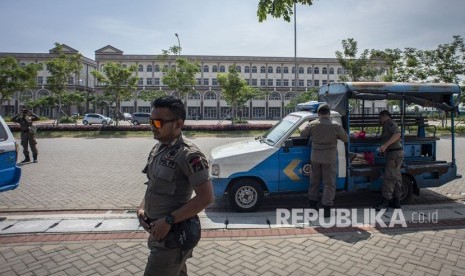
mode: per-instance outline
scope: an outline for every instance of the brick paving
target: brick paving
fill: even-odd
[[[404,229],[360,229],[356,231],[301,234],[295,229],[286,234],[275,236],[223,237],[203,238],[195,250],[193,258],[188,261],[189,275],[370,275],[465,275],[465,228],[457,225],[453,227],[425,229],[408,228]],[[116,234],[44,235],[35,239],[22,238],[0,241],[0,275],[142,275],[148,253],[145,242],[145,233],[136,233]]]
[[[154,142],[151,136],[139,138],[56,138],[38,139],[39,147],[39,163],[30,163],[22,166],[23,171],[20,186],[15,190],[0,194],[0,212],[51,210],[91,210],[100,209],[107,210],[134,209],[141,202],[145,189],[145,176],[140,172],[145,164],[147,155]],[[423,189],[421,198],[413,197],[418,203],[438,202],[458,198],[465,198],[465,178],[461,178],[437,188]],[[191,139],[203,150],[207,153],[214,146],[248,138],[235,138],[195,137]],[[458,166],[460,172],[465,172],[465,138],[458,138],[456,142]],[[441,139],[438,143],[438,158],[448,160],[452,159],[447,150],[450,146],[450,139]],[[282,200],[267,199],[270,203],[277,202],[294,204],[306,203],[305,196],[297,196]],[[346,198],[349,202],[353,200],[354,193],[339,193],[337,201]],[[228,208],[226,201],[220,202],[213,208]],[[369,193],[364,197],[373,201],[373,194]],[[363,197],[363,193],[354,194]]]
[[[415,227],[386,229],[360,228],[356,229],[329,229],[324,231],[313,228],[298,229],[282,229],[236,230],[204,232],[204,236],[188,263],[189,275],[443,275],[465,275],[465,219],[419,228]],[[22,181],[18,190],[0,193],[0,213],[43,211],[78,212],[101,210],[122,210],[133,209],[140,201],[144,192],[144,177],[140,172],[153,141],[150,137],[142,138],[113,138],[103,139],[81,138],[55,138],[39,140],[39,164],[24,164]],[[144,232],[128,232],[130,233],[4,235],[0,236],[0,275],[142,275],[148,253]],[[465,197],[464,179],[458,179],[441,187],[422,190],[420,201],[442,202]],[[243,138],[227,138],[217,139],[211,138],[195,138],[195,142],[203,149]],[[456,143],[459,172],[464,172],[465,158],[465,147],[464,138],[458,138]],[[441,158],[450,158],[444,148],[451,141],[441,138],[438,148]]]

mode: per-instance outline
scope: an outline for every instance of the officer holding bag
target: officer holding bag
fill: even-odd
[[[213,200],[212,184],[209,175],[209,167],[208,162],[204,155],[194,144],[185,140],[182,134],[182,129],[186,115],[185,108],[181,100],[170,97],[157,98],[153,103],[149,122],[155,139],[159,140],[150,153],[147,164],[143,171],[147,176],[147,190],[137,212],[140,223],[149,234],[148,245],[150,252],[144,275],[157,275],[170,276],[187,275],[186,260],[192,256],[193,249],[197,244],[200,238],[200,222],[197,214],[208,206]],[[191,196],[195,190],[195,197]]]

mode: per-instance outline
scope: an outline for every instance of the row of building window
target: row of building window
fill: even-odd
[[[260,86],[281,87],[290,87],[288,86],[295,87],[295,80],[284,79],[283,80],[279,79],[274,80],[272,79],[260,79]],[[306,86],[305,84],[305,80],[298,80],[298,86],[301,87],[313,87],[311,86],[320,87],[320,80],[306,80]],[[161,85],[160,78],[147,78],[145,84],[149,86],[152,85],[158,86]],[[210,86],[210,79],[206,78],[202,79],[197,77],[197,85]],[[258,86],[258,79],[245,79],[247,85],[252,86]],[[217,86],[218,82],[216,78],[211,78],[211,86]],[[144,85],[144,79],[139,77],[138,83],[139,87]],[[321,85],[325,85],[329,82],[326,80],[322,80]],[[333,80],[329,81],[333,83]]]
[[[275,69],[271,66],[266,67],[261,65],[260,69],[260,73],[282,73],[286,74],[289,73],[289,67],[285,66],[284,67],[278,66]],[[244,73],[258,73],[258,66],[244,66]],[[308,75],[309,74],[320,74],[320,67],[307,67],[306,71]],[[146,67],[146,72],[160,72],[160,66],[158,65],[153,66],[148,64]],[[211,67],[211,72],[226,72],[226,67],[222,65],[218,67],[216,64]],[[337,68],[337,74],[346,74],[346,70],[342,68]],[[203,72],[210,72],[210,65],[203,65]],[[328,74],[328,68],[324,66],[321,70],[321,74]],[[305,74],[305,67],[299,67],[299,74]],[[141,64],[139,64],[138,69],[139,72],[144,72],[144,66]],[[236,70],[242,74],[242,66],[236,66]],[[329,74],[334,74],[334,68],[329,68]],[[295,67],[291,67],[291,73],[294,74],[295,72]],[[165,64],[165,68],[169,67]],[[122,66],[125,67],[125,65]]]
[[[33,98],[33,93],[30,91],[25,91],[20,94],[20,101],[24,102],[28,100]],[[204,100],[217,100],[217,94],[212,91],[208,91],[203,95]],[[281,100],[282,97],[280,93],[275,91],[276,92],[271,92],[268,96],[268,100]],[[188,95],[188,100],[200,100],[202,95],[198,92],[193,92]],[[288,101],[293,100],[296,96],[295,92],[290,91],[285,93],[284,100]],[[46,90],[41,90],[37,92],[37,98],[40,98],[48,96],[52,93]],[[265,95],[261,95],[254,98],[254,100],[265,100]],[[220,99],[223,99],[222,94]]]

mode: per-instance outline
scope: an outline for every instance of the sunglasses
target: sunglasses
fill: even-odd
[[[149,124],[154,127],[158,129],[164,127],[162,126],[166,123],[177,121],[178,119],[165,120],[161,119],[149,119]]]

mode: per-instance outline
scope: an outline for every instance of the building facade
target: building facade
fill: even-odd
[[[279,119],[296,110],[286,108],[290,101],[309,89],[337,81],[340,75],[345,73],[342,67],[335,58],[306,58],[280,57],[222,56],[211,56],[181,55],[190,61],[199,64],[201,70],[196,76],[197,83],[194,87],[195,91],[186,96],[185,100],[188,119],[224,119],[230,117],[230,108],[222,97],[217,77],[218,73],[227,73],[229,66],[236,65],[237,70],[245,81],[251,86],[266,92],[261,96],[248,101],[245,108],[239,111],[242,118],[251,119]],[[103,93],[102,87],[98,84],[90,72],[94,70],[101,70],[105,64],[109,62],[118,63],[124,66],[136,65],[138,81],[138,85],[132,100],[121,103],[122,112],[130,113],[139,112],[150,112],[150,102],[138,99],[138,94],[145,90],[155,90],[162,91],[168,95],[176,95],[176,91],[169,91],[167,86],[163,84],[163,66],[175,66],[175,59],[169,59],[164,62],[160,61],[156,55],[126,55],[123,51],[109,45],[95,51],[95,60],[84,57],[82,59],[83,67],[80,73],[70,78],[69,83],[70,90],[84,91],[96,94]],[[14,113],[22,107],[28,98],[36,99],[51,94],[47,87],[47,78],[49,74],[44,66],[37,76],[37,87],[28,91],[18,92],[14,99],[3,103],[7,115]],[[50,53],[40,54],[0,53],[0,57],[10,55],[16,57],[20,63],[44,63],[53,57],[53,48]],[[100,109],[88,103],[84,106],[75,107],[75,112],[81,113],[88,112],[101,112],[108,116],[108,109]],[[38,112],[41,116],[56,117],[56,112],[49,108],[41,108]],[[374,105],[366,106],[368,113],[377,112],[381,108]],[[78,51],[64,44],[65,53],[78,53]],[[297,75],[294,73],[297,67]]]
[[[16,58],[20,65],[26,65],[32,63],[40,64],[41,68],[38,72],[36,82],[36,87],[22,91],[16,92],[13,98],[2,103],[4,114],[1,115],[11,116],[18,113],[28,100],[34,100],[53,95],[52,93],[47,85],[48,84],[47,80],[50,75],[46,67],[46,63],[57,56],[54,48],[49,50],[49,53],[0,53],[0,58],[10,56]],[[95,92],[95,80],[91,73],[92,71],[97,69],[95,60],[82,56],[80,60],[82,65],[82,67],[79,73],[75,74],[68,79],[68,90],[73,91],[79,91],[91,94]],[[57,118],[57,108],[47,107],[40,107],[33,111],[42,117]],[[68,45],[62,44],[63,53],[68,54],[79,54],[77,50],[70,47]],[[87,107],[83,106],[81,107],[73,107],[73,112],[84,111]]]

